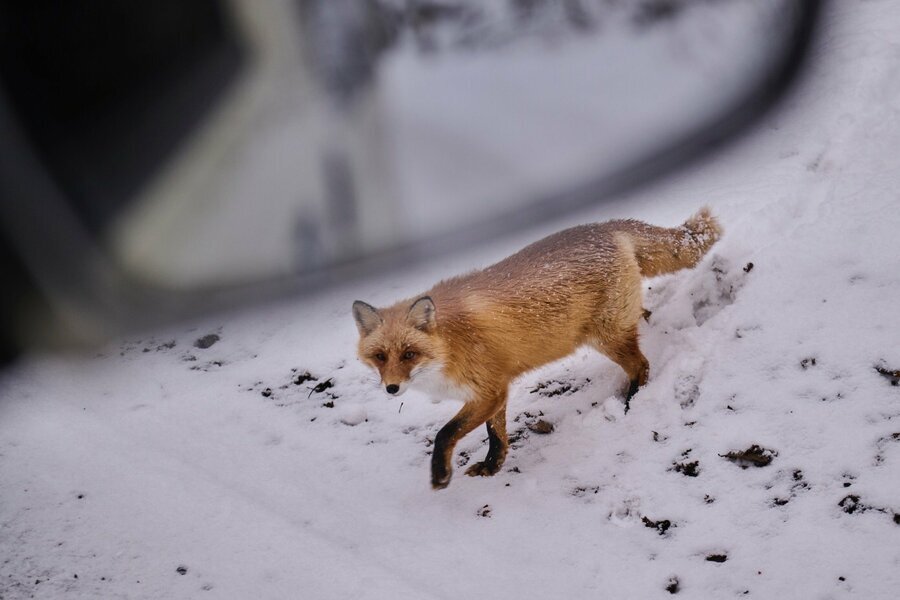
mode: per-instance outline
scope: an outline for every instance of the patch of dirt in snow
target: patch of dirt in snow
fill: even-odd
[[[314,375],[309,370],[298,368],[293,368],[281,380],[270,384],[261,380],[256,381],[249,385],[241,386],[241,390],[257,392],[264,398],[273,400],[276,406],[287,407],[307,408],[314,405],[327,408],[335,408],[335,401],[342,397],[337,392],[337,377],[333,375],[326,378]],[[341,369],[343,365],[339,365],[335,370]]]
[[[681,461],[674,461],[669,470],[683,475],[687,477],[698,477],[701,471],[699,460],[687,460],[690,456],[692,452],[692,449],[688,449],[681,453]]]
[[[222,338],[216,333],[209,333],[199,338],[194,341],[193,346],[196,348],[205,350],[209,348],[218,342]]]
[[[719,455],[733,462],[745,470],[748,466],[760,467],[768,466],[778,454],[776,451],[764,448],[755,443],[745,450],[731,451]]]
[[[785,471],[779,471],[774,480],[765,486],[768,491],[777,488],[783,490],[771,499],[769,506],[778,507],[787,505],[802,493],[810,490],[810,485],[804,478],[803,471],[799,469],[795,469],[789,472]]]
[[[582,389],[592,382],[588,377],[580,380],[576,380],[562,381],[554,379],[540,382],[530,389],[528,393],[537,394],[544,397],[551,397],[563,395],[570,395]]]
[[[891,386],[896,386],[900,385],[900,369],[894,369],[886,366],[886,365],[883,361],[875,366],[876,372],[889,381]]]

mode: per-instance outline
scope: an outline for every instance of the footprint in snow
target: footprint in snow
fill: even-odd
[[[745,284],[745,279],[754,267],[752,263],[748,263],[741,268],[732,268],[728,260],[719,255],[715,255],[710,262],[708,273],[701,281],[699,286],[691,294],[694,298],[692,312],[698,327],[704,323],[728,306],[734,303],[738,291]]]

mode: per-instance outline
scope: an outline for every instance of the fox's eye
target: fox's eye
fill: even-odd
[[[402,356],[403,361],[404,360],[410,360],[416,357],[416,352],[409,350],[405,352],[404,352]]]
[[[386,356],[383,352],[379,352],[374,355],[374,356],[377,361],[381,362],[385,362],[386,358]]]

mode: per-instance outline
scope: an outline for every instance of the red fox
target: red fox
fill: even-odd
[[[634,220],[619,220],[578,226],[555,233],[486,268],[439,282],[423,295],[379,309],[357,300],[352,311],[360,334],[358,349],[360,360],[377,370],[388,394],[401,395],[410,384],[465,401],[463,408],[435,435],[430,480],[434,489],[445,488],[450,482],[452,452],[458,440],[485,422],[490,442],[485,459],[466,470],[469,476],[491,476],[499,471],[507,455],[506,410],[509,382],[523,373],[568,355],[584,344],[591,346],[621,366],[630,380],[625,396],[626,404],[648,380],[649,365],[638,345],[638,323],[643,314],[641,279],[695,266],[722,234],[720,224],[706,207],[677,228],[662,228]]]

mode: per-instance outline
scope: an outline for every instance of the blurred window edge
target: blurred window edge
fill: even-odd
[[[142,284],[109,260],[77,218],[20,127],[7,98],[0,89],[0,186],[2,229],[0,264],[4,278],[0,348],[6,361],[25,349],[50,348],[97,342],[125,332],[159,326],[213,312],[301,296],[360,276],[381,273],[525,228],[553,216],[575,211],[659,178],[700,159],[740,137],[789,92],[803,70],[825,0],[797,0],[795,18],[785,38],[788,43],[780,59],[744,99],[725,114],[716,116],[707,126],[646,159],[611,176],[525,203],[521,208],[462,230],[413,244],[404,244],[288,279],[255,281],[242,286],[186,292],[161,289]]]

